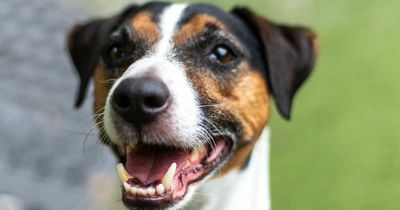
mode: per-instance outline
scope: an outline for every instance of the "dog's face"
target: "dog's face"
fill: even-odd
[[[93,76],[95,89],[94,100],[94,115],[101,133],[101,139],[113,149],[119,159],[117,169],[121,180],[123,201],[130,209],[165,209],[184,205],[202,182],[212,177],[217,178],[228,172],[241,168],[248,158],[251,151],[268,119],[269,95],[273,96],[279,110],[284,117],[289,118],[291,103],[294,93],[310,73],[316,57],[315,35],[307,29],[281,26],[272,23],[245,9],[235,9],[229,14],[212,6],[158,3],[151,3],[140,7],[134,6],[111,18],[95,20],[72,29],[69,36],[69,48],[81,79],[77,105],[81,105],[89,79]]]

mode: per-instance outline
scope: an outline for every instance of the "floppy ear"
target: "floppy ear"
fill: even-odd
[[[257,15],[245,8],[235,8],[231,12],[244,21],[252,32],[259,40],[262,45],[264,62],[266,69],[267,81],[278,110],[285,119],[290,119],[292,101],[295,94],[298,89],[312,71],[316,60],[318,48],[318,44],[316,36],[311,30],[301,27],[294,27],[279,25],[271,22],[262,17]]]
[[[75,103],[75,107],[80,107],[85,97],[87,88],[91,77],[98,62],[100,50],[104,45],[112,31],[123,21],[125,17],[131,14],[138,7],[132,6],[120,14],[110,18],[99,19],[93,20],[83,24],[76,25],[69,31],[67,39],[69,52],[80,79],[80,83]]]

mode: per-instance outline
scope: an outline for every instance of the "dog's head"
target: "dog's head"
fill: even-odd
[[[81,80],[76,105],[82,105],[89,80],[93,75],[95,88],[94,99],[94,115],[101,133],[101,139],[113,149],[119,159],[118,171],[123,187],[123,201],[131,209],[165,209],[172,206],[182,206],[201,183],[216,174],[215,178],[233,170],[239,169],[246,161],[268,119],[270,102],[269,95],[273,97],[279,111],[284,118],[289,118],[293,96],[312,70],[316,57],[316,36],[306,28],[277,25],[243,8],[238,8],[229,13],[212,6],[196,4],[192,5],[160,3],[150,3],[140,7],[132,6],[120,14],[110,18],[94,20],[73,28],[69,35],[69,49]]]

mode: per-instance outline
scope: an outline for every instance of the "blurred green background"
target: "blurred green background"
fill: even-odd
[[[271,181],[273,210],[391,210],[400,209],[400,131],[397,127],[399,123],[400,91],[399,77],[400,55],[400,26],[400,1],[396,0],[377,1],[373,0],[267,0],[263,1],[251,0],[247,1],[231,0],[203,1],[214,4],[228,10],[235,5],[244,5],[272,20],[283,23],[309,26],[318,34],[320,41],[320,54],[315,71],[297,95],[295,102],[291,122],[285,122],[272,107],[273,113],[270,121],[272,129],[271,164]],[[94,9],[104,13],[116,9],[104,3]],[[121,8],[125,1],[116,2],[116,8]]]
[[[295,102],[291,122],[282,120],[273,107],[273,113],[270,121],[272,129],[271,164],[271,184],[273,210],[391,210],[400,209],[400,131],[397,127],[399,123],[400,91],[399,77],[400,55],[400,26],[400,1],[396,0],[377,1],[373,0],[267,0],[263,1],[251,0],[247,1],[231,0],[210,0],[205,2],[212,3],[228,10],[237,5],[248,6],[258,13],[278,22],[290,24],[298,24],[311,27],[318,34],[320,41],[320,54],[315,71],[297,95]],[[111,4],[105,1],[87,1],[92,5],[91,9],[102,14],[118,10],[128,1],[117,1]]]

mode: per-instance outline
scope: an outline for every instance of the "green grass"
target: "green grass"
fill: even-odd
[[[253,1],[244,2],[234,1],[218,1],[217,4],[225,8],[230,8],[237,3],[249,6],[259,13],[279,22],[311,26],[319,35],[321,46],[319,60],[314,73],[298,94],[295,101],[292,120],[288,122],[282,120],[274,109],[271,121],[272,142],[271,151],[271,172],[272,202],[274,210],[400,210],[400,127],[400,85],[398,81],[400,77],[400,1],[346,0],[299,0]]]
[[[274,112],[272,119],[272,137],[271,158],[272,194],[273,210],[354,210],[358,209],[369,210],[391,210],[400,209],[400,133],[399,124],[400,86],[397,81],[400,77],[399,67],[400,51],[400,28],[397,23],[400,18],[400,1],[323,1],[309,0],[303,1],[266,1],[264,10],[257,10],[264,14],[281,22],[298,23],[312,26],[319,35],[321,43],[321,53],[314,74],[297,95],[293,112],[293,120],[289,123],[284,121]]]
[[[396,210],[400,208],[400,86],[398,81],[400,77],[400,1],[396,0],[377,1],[373,0],[262,0],[252,0],[244,1],[224,0],[210,1],[202,1],[213,3],[227,9],[232,8],[235,4],[245,5],[276,21],[311,26],[319,35],[321,47],[317,66],[312,76],[297,95],[291,121],[287,122],[281,119],[274,108],[271,121],[272,132],[271,163],[271,181],[273,210]]]

